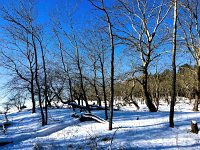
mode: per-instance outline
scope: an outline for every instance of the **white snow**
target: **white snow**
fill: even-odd
[[[140,149],[168,149],[173,150],[184,149],[195,150],[200,149],[200,135],[191,133],[190,124],[194,119],[197,123],[200,119],[200,113],[191,111],[193,106],[189,103],[187,99],[182,98],[176,105],[174,118],[175,124],[175,128],[169,128],[169,105],[162,102],[158,112],[154,113],[150,113],[144,104],[139,104],[141,109],[137,111],[134,106],[124,106],[121,111],[114,111],[113,130],[111,131],[108,130],[108,122],[98,123],[93,121],[81,122],[77,119],[71,117],[73,110],[68,108],[58,109],[49,109],[49,122],[47,126],[42,127],[39,109],[36,114],[31,114],[31,111],[27,110],[17,113],[12,113],[8,115],[8,119],[12,121],[12,125],[8,127],[6,133],[2,133],[0,128],[0,142],[5,141],[9,142],[13,141],[14,143],[3,146],[0,147],[1,150],[12,149],[24,150],[41,149],[46,149],[50,150],[59,149],[63,150],[68,149]],[[104,111],[91,111],[95,115],[104,118]]]
[[[198,123],[194,120],[192,120],[193,125],[194,124],[196,124]]]

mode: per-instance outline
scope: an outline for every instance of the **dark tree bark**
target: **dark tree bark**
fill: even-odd
[[[143,73],[143,79],[142,84],[144,95],[145,102],[147,106],[148,107],[150,112],[156,112],[157,110],[154,104],[153,103],[152,97],[151,96],[149,92],[148,91],[148,72],[146,67],[145,66]]]
[[[195,95],[195,100],[194,104],[193,111],[199,111],[198,108],[199,101],[200,97],[200,65],[198,62],[197,67],[197,85]]]
[[[96,71],[97,71],[96,66],[96,60],[93,64],[94,76],[93,84],[94,86],[97,99],[98,105],[101,106],[101,98],[100,100],[99,93],[97,87],[97,82],[96,84],[97,80],[97,76]]]
[[[160,84],[160,79],[159,78],[158,67],[156,63],[156,86],[155,84],[156,88],[155,86],[156,90],[155,93],[156,91],[155,96],[155,98],[156,108],[158,112],[159,104],[160,90],[159,92]],[[157,62],[158,64],[158,61]]]
[[[76,48],[76,52],[77,62],[79,72],[80,78],[80,80],[81,88],[84,100],[86,104],[86,106],[88,110],[89,114],[90,113],[90,109],[87,98],[85,90],[83,81],[83,77],[82,70],[80,64],[79,55],[78,48]]]
[[[105,119],[108,120],[107,106],[107,101],[106,88],[105,81],[104,68],[104,64],[101,57],[99,56],[101,67],[102,81],[102,86],[104,98],[105,110]]]
[[[37,38],[40,45],[40,49],[42,54],[42,62],[43,66],[44,78],[44,84],[45,88],[44,89],[45,103],[45,125],[49,124],[48,123],[48,100],[49,102],[48,97],[48,91],[47,80],[46,65],[44,53],[44,51],[41,39],[38,37]]]
[[[32,107],[32,113],[35,113],[36,111],[35,99],[34,86],[34,80],[31,79],[31,93]],[[31,78],[34,78],[34,74],[32,72],[31,74]]]
[[[198,134],[199,131],[197,122],[196,121],[192,121],[191,124],[191,132],[197,134]]]

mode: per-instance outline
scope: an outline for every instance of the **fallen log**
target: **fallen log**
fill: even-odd
[[[69,102],[68,105],[72,106],[74,112],[77,108],[78,110],[79,108],[80,112],[89,112],[87,107],[85,106],[79,105],[75,102]],[[93,105],[89,105],[89,109],[92,110],[105,110],[105,107],[101,106]],[[114,108],[114,111],[119,111],[119,108]],[[109,110],[109,107],[106,109]]]
[[[107,121],[95,115],[91,114],[83,114],[80,116],[80,120],[81,122],[90,121],[95,121],[101,123],[107,123]]]

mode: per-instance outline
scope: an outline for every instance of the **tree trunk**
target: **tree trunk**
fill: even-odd
[[[174,23],[173,38],[173,42],[172,57],[172,66],[173,70],[172,79],[172,91],[171,102],[170,109],[169,124],[170,124],[169,126],[173,128],[174,126],[174,108],[176,100],[176,41],[177,25],[177,0],[175,0],[174,3]]]
[[[84,100],[89,113],[91,112],[90,109],[87,99],[86,93],[84,87],[83,78],[82,69],[80,65],[79,51],[77,45],[76,46],[76,55],[78,70],[79,70],[80,80],[81,88]]]
[[[48,98],[47,106],[50,107],[52,107],[52,103],[51,105],[52,99],[51,100]]]
[[[111,92],[110,107],[110,115],[109,126],[109,130],[112,130],[112,126],[113,114],[113,110],[114,96],[114,51],[113,38],[112,40],[112,44],[111,45],[112,49],[111,60]]]
[[[155,96],[156,108],[158,112],[159,104],[159,99],[160,95],[159,88],[160,84],[159,86],[159,76],[157,66],[156,64],[156,95]]]
[[[100,7],[96,5],[95,4],[92,0],[89,0],[91,4],[100,10],[104,12],[106,16],[106,20],[108,25],[108,29],[110,42],[111,52],[111,74],[110,81],[111,79],[110,83],[111,81],[110,90],[110,94],[111,92],[110,99],[110,113],[109,126],[109,130],[112,130],[112,126],[113,114],[113,110],[114,94],[114,51],[115,53],[114,37],[112,27],[111,21],[108,13],[104,5],[104,1],[102,0],[101,3],[102,7]]]
[[[198,63],[197,66],[197,85],[195,95],[195,100],[194,104],[193,111],[198,111],[198,106],[200,95],[200,63]]]
[[[68,79],[70,92],[70,97],[72,101],[74,100],[72,90],[72,84],[71,79],[69,75],[69,71],[68,74]]]
[[[101,100],[99,96],[98,89],[97,91],[96,83],[94,86],[97,99],[97,102],[100,107],[101,105]]]
[[[93,65],[94,73],[94,86],[97,99],[98,105],[101,106],[101,99],[100,99],[98,91],[96,82],[97,78],[96,75],[97,77],[96,72],[96,63],[95,61]]]
[[[48,123],[48,104],[47,106],[48,102],[48,94],[47,96],[48,91],[47,80],[46,65],[45,59],[44,52],[43,48],[42,43],[39,38],[38,40],[40,44],[40,47],[42,55],[43,70],[44,74],[44,82],[45,90],[44,88],[45,103],[45,125],[49,124]]]
[[[104,98],[105,110],[105,120],[108,120],[107,106],[107,98],[106,91],[105,80],[104,69],[104,65],[102,61],[101,57],[98,58],[100,58],[101,70],[102,76],[102,80],[103,84],[102,82],[103,86],[102,84]]]
[[[145,66],[143,73],[143,80],[142,84],[144,95],[145,102],[150,112],[157,112],[157,110],[154,104],[153,103],[152,98],[149,92],[148,91],[148,74],[147,69]]]
[[[34,37],[33,33],[31,34],[32,38],[33,45],[35,56],[35,79],[38,90],[38,97],[40,109],[42,120],[42,126],[46,125],[45,124],[45,119],[43,111],[42,102],[41,97],[41,93],[40,84],[38,78],[38,65],[37,54],[37,50]]]
[[[84,88],[84,85],[83,85],[83,76],[82,76],[82,72],[80,71],[80,76],[81,76],[80,78],[81,78],[81,88],[83,93],[83,98],[84,98],[85,103],[89,113],[92,111],[90,111],[89,103],[88,105],[87,96],[86,96],[86,93]],[[80,69],[81,70],[81,69]]]
[[[66,74],[67,74],[69,87],[70,93],[70,97],[72,102],[74,99],[73,98],[72,87],[72,83],[71,78],[69,72],[69,67],[67,63],[67,67],[66,67],[64,59],[63,52],[62,44],[60,40],[58,35],[57,34],[56,32],[57,39],[58,37],[60,51],[61,57],[63,68]]]
[[[80,96],[77,96],[78,105],[82,104],[81,103],[81,101]]]
[[[196,121],[192,121],[191,124],[191,132],[194,133],[198,134],[199,131],[198,126]]]
[[[32,100],[32,113],[35,113],[36,112],[36,105],[35,105],[34,83],[33,83],[34,80],[33,80],[33,77],[32,77],[32,79],[31,79],[31,100]],[[33,76],[33,75],[32,75]]]
[[[31,52],[29,48],[29,37],[28,39],[29,34],[27,31],[27,39],[26,44],[27,48],[26,46],[27,49],[28,57],[27,56],[28,59],[31,76],[31,80],[30,83],[31,89],[30,90],[31,94],[32,108],[32,113],[35,113],[36,111],[35,97],[34,88],[34,71],[32,70],[34,70],[33,66],[34,62],[31,58],[33,57],[31,54]]]
[[[112,125],[113,115],[113,111],[114,95],[114,51],[115,53],[114,38],[113,33],[112,26],[109,15],[108,14],[108,13],[105,8],[104,5],[103,1],[102,0],[102,4],[104,12],[105,12],[108,25],[109,35],[110,40],[111,52],[111,76],[110,80],[111,78],[111,82],[110,85],[111,83],[110,90],[111,94],[110,99],[110,113],[109,126],[109,130],[112,130]]]

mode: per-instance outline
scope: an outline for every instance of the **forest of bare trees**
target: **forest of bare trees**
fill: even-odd
[[[103,0],[67,1],[65,6],[56,5],[56,9],[49,12],[46,19],[42,18],[38,9],[38,5],[39,1],[31,0],[9,0],[0,6],[0,58],[0,65],[5,82],[1,87],[5,92],[4,96],[8,100],[3,104],[16,107],[19,111],[25,106],[27,102],[31,103],[33,113],[39,110],[42,118],[42,125],[48,125],[48,108],[53,107],[59,107],[63,104],[70,104],[77,103],[78,106],[84,106],[89,113],[92,112],[92,103],[105,111],[105,119],[109,121],[109,130],[112,130],[112,121],[115,102],[120,100],[120,105],[133,103],[139,110],[138,102],[134,98],[140,98],[140,103],[144,101],[150,113],[159,111],[159,101],[164,99],[170,107],[170,127],[174,127],[174,106],[176,103],[176,97],[186,97],[190,99],[191,103],[194,101],[193,111],[199,111],[198,107],[200,95],[200,17],[200,5],[199,0],[136,0],[132,1],[128,0],[113,0],[109,1]],[[84,17],[80,16],[79,7],[83,3],[88,6],[88,11],[84,13]]]

